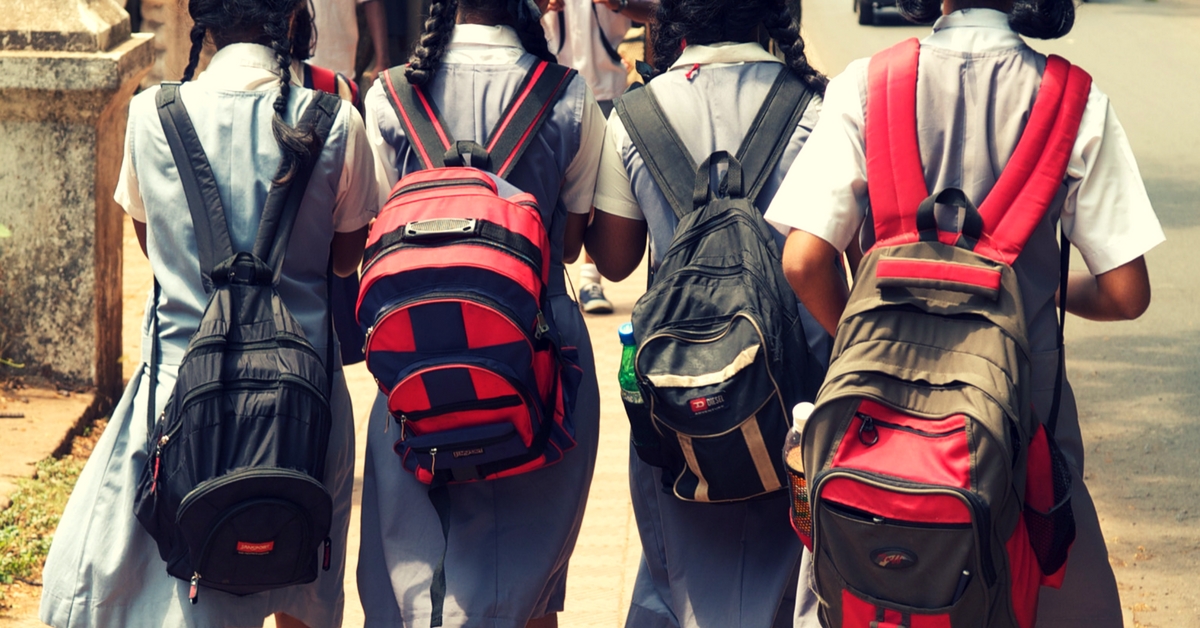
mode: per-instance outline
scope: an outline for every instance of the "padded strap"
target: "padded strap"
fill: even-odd
[[[1014,152],[995,186],[978,210],[983,223],[982,236],[975,250],[991,259],[1012,264],[1055,197],[1062,182],[1092,82],[1087,73],[1056,56],[1050,56],[1029,120]],[[912,38],[872,57],[869,67],[865,138],[869,189],[877,246],[886,246],[919,240],[915,210],[928,195],[918,146],[916,108],[919,42]]]
[[[304,72],[304,87],[340,96],[340,84],[344,83],[350,91],[350,102],[359,107],[358,86],[343,75],[327,68],[316,66],[306,62],[301,64]]]
[[[668,122],[658,101],[648,89],[640,88],[628,92],[616,102],[615,109],[656,184],[663,193],[677,218],[681,219],[692,210],[693,186],[697,170],[697,165],[676,131]]]
[[[401,123],[404,127],[407,139],[413,147],[421,163],[423,170],[444,167],[444,153],[451,148],[453,143],[446,132],[433,104],[420,89],[409,84],[404,74],[405,66],[390,68],[383,76],[387,96]]]
[[[284,184],[273,184],[267,196],[253,250],[255,256],[265,261],[273,271],[273,283],[277,284],[281,276],[283,261],[300,205],[306,193],[311,175],[320,156],[342,100],[331,93],[317,91],[296,125],[300,129],[311,129],[314,139],[312,151],[297,167],[289,181]],[[280,163],[280,176],[286,171],[286,164]]]
[[[525,151],[537,136],[552,111],[554,105],[576,74],[574,69],[540,60],[531,70],[517,90],[517,95],[505,111],[495,129],[489,134],[486,148],[491,157],[495,174],[502,178],[507,178],[519,162]]]
[[[877,243],[890,243],[898,238],[907,237],[907,241],[916,241],[915,212],[921,201],[929,196],[920,159],[916,122],[916,85],[920,42],[914,38],[902,42],[873,56],[868,66],[868,93],[865,114],[865,130],[864,134],[868,187]]]
[[[228,259],[234,254],[219,190],[210,165],[190,118],[179,97],[179,83],[163,82],[157,97],[158,114],[171,150],[192,218],[196,237],[201,275],[205,292],[210,294],[213,289],[212,273],[218,261]]]
[[[747,184],[744,190],[744,197],[754,202],[775,169],[813,97],[813,92],[792,72],[784,68],[779,74],[737,153],[737,157],[742,166]]]

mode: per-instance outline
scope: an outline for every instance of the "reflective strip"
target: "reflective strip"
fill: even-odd
[[[757,416],[755,415],[741,425],[741,431],[760,478],[764,491],[774,491],[782,487],[775,470],[757,422]]]
[[[647,375],[647,379],[655,386],[661,388],[696,388],[713,385],[727,381],[753,363],[762,345],[755,345],[744,350],[735,358],[733,362],[720,371],[694,376],[669,374]]]
[[[691,438],[682,434],[676,433],[682,451],[689,468],[697,478],[697,485],[694,496],[695,501],[705,502],[709,501],[708,496],[708,485],[700,469],[693,447]]]

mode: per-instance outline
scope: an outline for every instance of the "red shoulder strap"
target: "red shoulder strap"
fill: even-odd
[[[1062,183],[1090,92],[1091,78],[1085,71],[1057,56],[1048,57],[1041,85],[1023,134],[999,179],[979,209],[984,224],[982,240],[976,250],[984,255],[1009,264],[1013,263],[1052,203]]]
[[[406,137],[415,150],[422,164],[423,169],[441,168],[445,165],[444,159],[445,153],[451,146],[453,142],[446,132],[437,111],[421,89],[408,83],[404,74],[404,66],[389,69],[383,74],[384,84],[388,99],[405,129]]]
[[[867,177],[877,245],[889,245],[917,241],[916,208],[929,194],[925,182],[918,145],[916,111],[916,89],[919,52],[919,41],[914,38],[902,42],[873,56],[868,66],[868,91],[865,115],[865,141]]]
[[[985,256],[1010,264],[1015,260],[1056,195],[1063,178],[1091,87],[1090,75],[1059,57],[1050,55],[1030,117],[1019,143],[999,179],[979,209],[983,224],[982,237],[975,250]],[[917,132],[916,107],[919,42],[912,38],[875,55],[870,61],[864,135],[869,190],[877,247],[919,241],[916,214],[919,204],[929,196],[921,163]]]
[[[337,95],[336,73],[332,70],[307,63],[309,76],[311,77],[311,85],[307,86],[313,89],[332,94]]]

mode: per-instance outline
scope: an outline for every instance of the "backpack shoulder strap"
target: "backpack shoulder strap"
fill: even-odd
[[[796,127],[812,99],[814,93],[793,73],[784,66],[779,74],[749,130],[737,154],[737,159],[742,165],[745,188],[744,197],[754,202],[774,170],[793,135]]]
[[[289,180],[283,184],[273,184],[268,193],[254,247],[253,253],[273,270],[275,284],[280,279],[284,257],[297,216],[299,207],[306,193],[310,178],[321,153],[341,103],[341,98],[327,92],[315,91],[312,99],[296,125],[298,129],[306,130],[310,129],[314,136],[313,150],[298,166]],[[287,164],[281,164],[281,175]]]
[[[929,196],[919,152],[916,112],[916,89],[920,42],[914,38],[902,42],[873,56],[869,63],[864,135],[868,188],[877,246],[917,240],[916,211],[921,202]]]
[[[995,185],[979,208],[984,225],[980,253],[1009,264],[1014,261],[1045,214],[1061,186],[1091,88],[1091,78],[1084,70],[1052,54],[1048,59],[1038,94],[1019,142]]]
[[[404,73],[405,66],[390,69],[383,74],[385,93],[405,130],[407,138],[412,145],[424,169],[444,167],[444,153],[456,143],[448,135],[434,105],[419,87],[409,84]]]
[[[615,109],[656,184],[663,193],[675,214],[680,219],[693,210],[693,185],[696,179],[697,165],[676,131],[671,127],[658,101],[648,89],[643,87],[629,91],[616,102]]]
[[[535,64],[518,88],[516,96],[506,109],[495,129],[489,134],[486,150],[494,167],[495,174],[502,178],[507,178],[519,161],[524,152],[537,136],[541,128],[549,117],[553,107],[577,73],[564,66],[541,60]]]
[[[212,274],[218,260],[225,260],[234,254],[219,190],[210,165],[187,111],[179,97],[179,83],[163,82],[156,99],[158,112],[185,194],[195,230],[201,274],[206,293],[213,290]]]
[[[349,96],[348,100],[357,108],[359,104],[359,92],[357,84],[349,80],[345,75],[323,67],[310,64],[306,62],[302,64],[305,74],[305,87],[343,97],[342,86],[344,85]]]

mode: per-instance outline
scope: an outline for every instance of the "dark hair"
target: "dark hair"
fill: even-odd
[[[689,44],[709,44],[727,41],[755,41],[758,26],[762,25],[784,55],[787,66],[813,90],[822,95],[829,80],[809,64],[804,51],[805,45],[787,0],[663,0],[658,9],[654,47],[655,70],[660,73],[665,72],[679,58],[685,41]]]
[[[189,12],[194,22],[190,37],[192,42],[188,64],[183,75],[183,81],[191,81],[195,72],[206,35],[219,45],[233,41],[257,41],[271,47],[274,51],[280,78],[280,92],[274,103],[273,134],[283,153],[283,165],[275,183],[285,183],[291,179],[302,160],[315,150],[316,139],[311,128],[296,129],[285,122],[291,87],[291,67],[294,48],[291,33],[295,15],[297,32],[305,33],[305,39],[311,38],[311,14],[298,10],[306,5],[308,0],[189,0]]]
[[[432,80],[438,69],[452,34],[459,12],[472,13],[493,24],[507,24],[514,27],[525,50],[543,60],[556,62],[556,58],[549,50],[539,14],[529,0],[434,0],[430,6],[430,14],[424,25],[424,30],[405,71],[406,78],[412,85],[424,85]]]
[[[1014,0],[1009,22],[1014,31],[1024,36],[1040,39],[1054,39],[1062,37],[1069,33],[1073,26],[1075,14],[1074,0]],[[901,14],[908,20],[919,23],[925,23],[935,20],[942,12],[942,0],[898,0],[897,6]]]
[[[311,0],[303,0],[296,14],[292,30],[292,56],[294,60],[305,61],[311,58],[316,47],[318,34],[312,16],[313,9]]]

